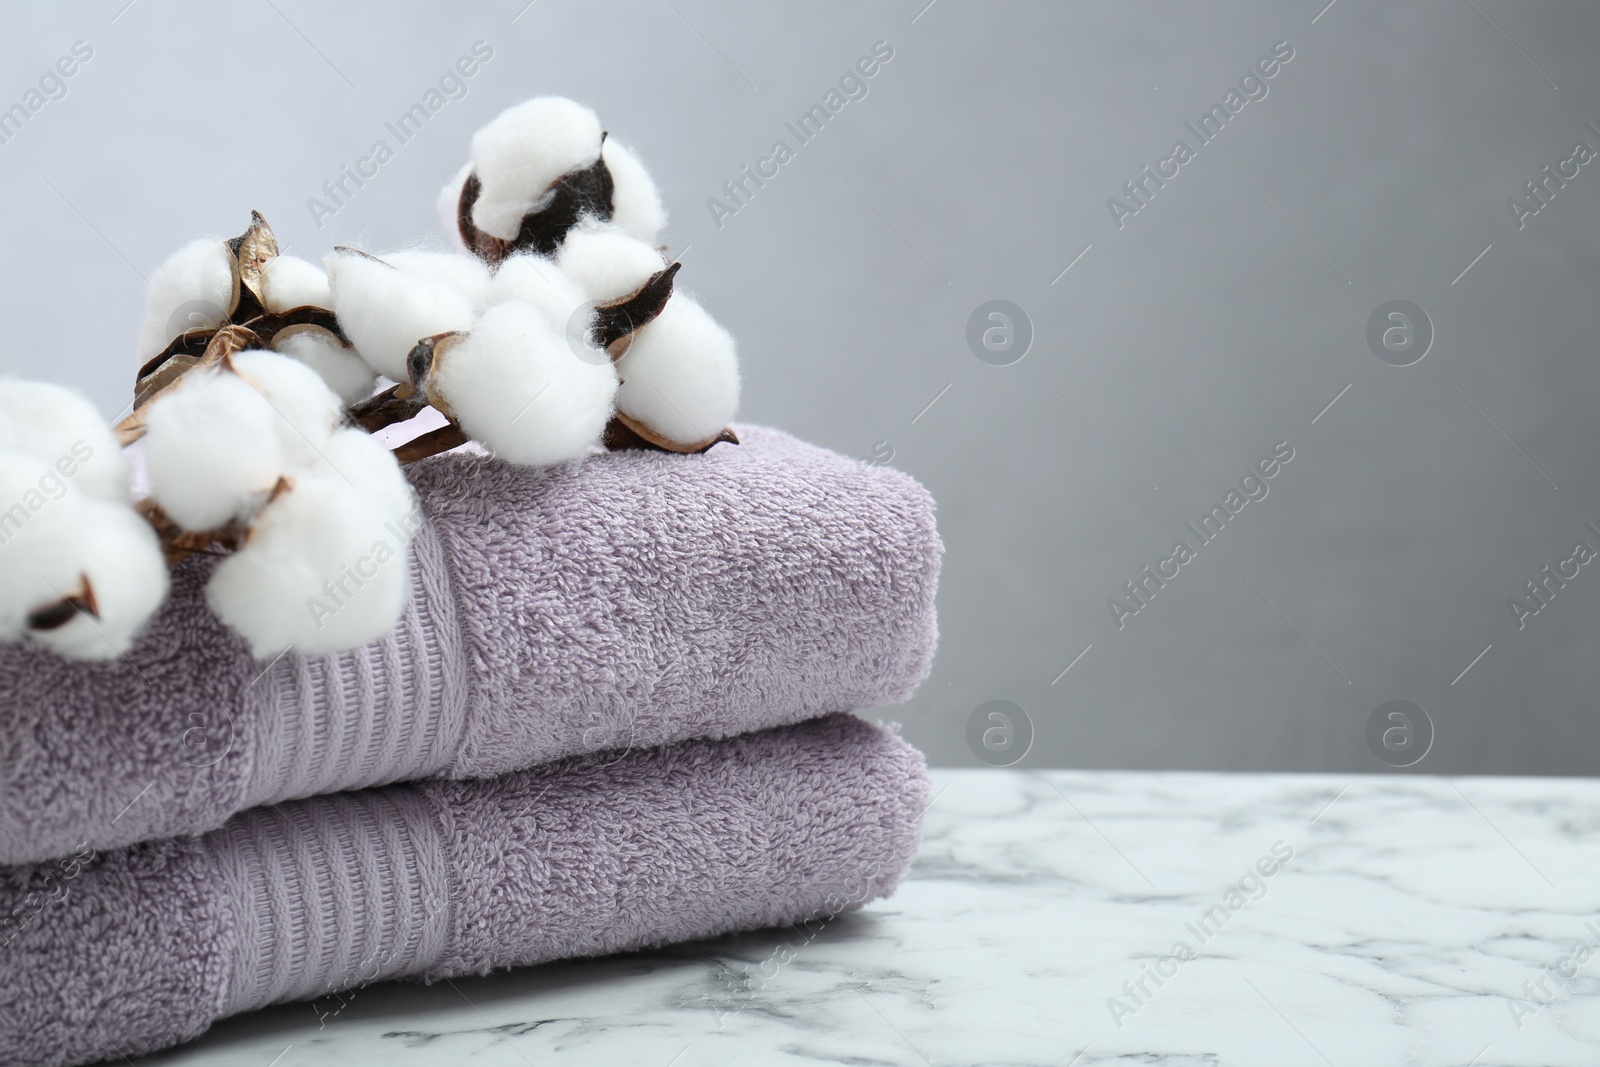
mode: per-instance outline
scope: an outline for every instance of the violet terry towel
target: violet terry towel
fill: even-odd
[[[478,456],[441,456],[411,469],[426,520],[413,544],[411,603],[393,634],[351,653],[259,663],[205,608],[201,592],[211,561],[193,556],[175,572],[173,597],[129,656],[105,665],[68,662],[36,648],[0,647],[0,863],[26,862],[210,830],[250,806],[419,778],[490,776],[585,752],[739,734],[843,709],[904,701],[930,669],[936,638],[934,596],[941,551],[930,495],[907,475],[840,456],[769,429],[740,425],[741,444],[685,456],[628,450],[546,469],[519,468]]]
[[[0,910],[30,917],[0,933],[4,980],[0,982],[0,1065],[62,1065],[132,1055],[192,1039],[220,1017],[281,1001],[312,999],[384,978],[457,976],[569,957],[605,954],[787,923],[846,910],[893,892],[916,850],[928,788],[921,756],[891,731],[843,714],[727,740],[686,742],[622,756],[593,755],[481,782],[436,781],[311,799],[246,812],[205,836],[146,844],[91,858],[0,870]]]

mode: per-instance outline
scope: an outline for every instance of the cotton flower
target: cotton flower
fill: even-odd
[[[278,417],[273,423],[273,428],[288,461],[301,465],[314,463],[342,420],[343,404],[314,371],[292,358],[273,352],[253,350],[235,354],[230,360],[232,372],[261,393]]]
[[[538,97],[509,108],[479,130],[471,140],[471,161],[482,190],[472,210],[472,218],[479,229],[491,236],[508,241],[516,239],[524,217],[547,196],[553,184],[571,172],[591,167],[600,158],[602,130],[593,110],[561,97]]]
[[[297,257],[279,254],[268,260],[262,271],[263,305],[268,312],[281,313],[297,307],[310,306],[330,308],[331,300],[327,274],[315,264]]]
[[[342,479],[368,497],[385,522],[400,521],[413,513],[417,508],[414,490],[391,452],[365,431],[352,427],[337,430],[323,446],[319,464],[315,466],[316,473]]]
[[[576,229],[569,234],[556,255],[556,263],[584,292],[587,299],[596,304],[607,304],[624,298],[637,291],[654,275],[666,266],[661,254],[653,247],[612,227],[588,226]]]
[[[143,435],[144,406],[170,389],[186,372],[219,359],[219,350],[237,351],[248,345],[282,349],[323,375],[337,394],[357,398],[370,392],[375,378],[349,344],[331,310],[332,299],[327,275],[313,263],[279,253],[277,240],[265,218],[253,211],[250,226],[241,236],[225,241],[206,239],[194,243],[162,267],[150,287],[149,299],[155,309],[171,303],[172,282],[199,272],[214,285],[219,302],[190,301],[180,306],[163,327],[155,314],[146,318],[155,357],[146,359],[135,386],[136,411],[117,426],[118,434],[125,444]]]
[[[81,496],[73,496],[67,483],[47,462],[26,453],[0,447],[0,639],[14,640],[24,633],[30,613],[61,600],[76,588],[80,576],[75,542],[81,534]]]
[[[153,499],[179,526],[196,531],[211,530],[246,514],[271,492],[285,472],[288,462],[279,428],[280,416],[262,392],[236,374],[220,368],[189,374],[175,390],[150,405],[145,440],[145,464]]]
[[[190,242],[160,265],[151,275],[147,288],[146,309],[139,333],[138,354],[141,360],[149,359],[162,351],[174,337],[189,329],[218,327],[224,321],[233,298],[234,286],[233,261],[224,239],[211,237]]]
[[[622,381],[616,400],[618,411],[638,425],[632,428],[678,445],[697,446],[713,442],[733,418],[738,406],[740,387],[734,338],[697,303],[683,293],[675,293],[657,317],[634,333],[615,367]]]
[[[71,540],[82,581],[73,591],[83,593],[86,603],[72,603],[70,616],[63,609],[58,617],[66,620],[55,626],[40,625],[57,620],[38,620],[30,632],[32,639],[70,658],[90,660],[112,659],[127,652],[143,627],[165,599],[169,588],[169,574],[157,535],[150,525],[128,506],[90,499],[82,501],[78,532]]]
[[[353,347],[345,347],[325,331],[308,329],[287,331],[276,336],[272,343],[273,350],[295,359],[317,373],[328,387],[344,404],[351,404],[369,395],[375,386],[377,375]]]
[[[86,659],[107,659],[125,652],[142,626],[166,596],[167,568],[154,532],[128,505],[89,497],[73,488],[54,466],[21,452],[0,448],[0,639],[14,640],[25,633],[65,655]]]
[[[502,262],[494,275],[489,292],[489,304],[520,302],[538,309],[549,324],[559,331],[566,332],[573,316],[584,306],[587,298],[583,289],[551,259],[531,253],[522,253]]]
[[[739,381],[736,350],[732,337],[692,299],[669,289],[674,268],[666,268],[658,251],[610,226],[588,226],[572,230],[555,258],[558,265],[600,309],[596,320],[607,323],[607,342],[616,358],[621,385],[616,400],[619,416],[629,429],[652,444],[678,451],[696,451],[718,440],[738,407]]]
[[[576,357],[564,337],[534,306],[520,303],[506,303],[490,309],[469,334],[440,347],[424,385],[430,397],[457,419],[464,430],[510,463],[540,465],[578,458],[600,437],[610,417],[618,378],[609,360],[591,362]]]
[[[415,277],[447,286],[464,296],[475,309],[483,309],[487,300],[491,283],[491,270],[479,257],[463,253],[410,250],[384,255],[383,260],[402,272]]]
[[[342,426],[344,406],[315,371],[287,355],[252,349],[231,354],[213,368],[189,372],[171,392],[150,404],[145,449],[153,499],[168,520],[237,548],[215,571],[206,589],[211,608],[261,656],[275,655],[288,646],[313,654],[347,649],[375,638],[393,626],[407,591],[405,553],[417,519],[413,492],[393,455],[366,432]]]
[[[51,465],[83,493],[99,499],[126,503],[129,498],[129,467],[110,428],[95,407],[79,393],[53,384],[0,378],[0,446],[26,453]]]
[[[441,220],[465,247],[493,263],[521,251],[553,253],[569,230],[586,219],[616,225],[623,233],[652,244],[667,219],[658,190],[636,154],[607,137],[593,111],[563,97],[539,97],[507,109],[473,135],[470,163],[446,184],[437,202]]]
[[[319,374],[328,387],[347,405],[371,393],[377,375],[361,358],[356,349],[344,345],[327,329],[291,326],[274,334],[271,341],[272,350],[290,356]],[[281,314],[303,306],[332,310],[333,300],[328,276],[320,267],[303,259],[280,254],[269,260],[262,271],[263,305],[268,313]]]
[[[220,619],[247,639],[255,657],[270,658],[289,648],[313,655],[353,648],[382,636],[394,626],[407,597],[407,553],[413,526],[390,518],[372,495],[354,487],[335,472],[304,475],[262,510],[242,547],[218,566],[206,588],[207,602]]]
[[[243,519],[278,486],[279,479],[327,463],[327,451],[343,419],[343,404],[315,371],[287,355],[253,349],[234,354],[218,368],[189,374],[172,393],[151,404],[147,420],[146,463],[153,498],[172,519],[189,530],[213,530],[231,519]]]
[[[396,381],[408,380],[408,356],[420,339],[442,333],[471,329],[476,309],[472,298],[449,285],[425,276],[398,269],[381,260],[349,250],[334,253],[328,260],[334,310],[341,326],[363,359],[376,371]]]

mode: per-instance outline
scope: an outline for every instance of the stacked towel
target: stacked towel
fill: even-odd
[[[432,782],[309,799],[242,813],[206,836],[141,845],[100,857],[68,878],[55,862],[0,873],[0,908],[63,885],[67,891],[5,948],[5,977],[0,983],[0,1063],[69,1064],[134,1054],[192,1038],[221,1016],[279,1001],[316,998],[385,977],[480,975],[498,967],[635,949],[836,913],[892,891],[913,856],[927,789],[920,756],[891,733],[845,714],[728,740],[687,742],[617,758],[591,756],[481,782]]]
[[[412,468],[425,520],[413,546],[412,599],[395,633],[353,653],[255,663],[200,599],[210,561],[193,557],[176,571],[172,600],[125,661],[69,664],[37,649],[0,649],[0,850],[0,929],[0,1063],[70,1064],[186,1041],[223,1015],[393,977],[441,977],[721,934],[853,908],[893,890],[914,852],[926,790],[920,756],[891,732],[837,711],[904,700],[930,669],[936,632],[932,605],[940,552],[929,496],[908,476],[849,460],[769,430],[740,426],[741,445],[688,456],[623,451],[538,471],[479,457],[443,456]]]
[[[0,646],[0,863],[17,863],[213,829],[247,806],[434,776],[485,777],[584,752],[738,734],[841,710],[903,702],[930,670],[936,637],[933,600],[940,553],[931,500],[919,483],[899,472],[850,460],[773,430],[740,426],[741,445],[688,456],[626,450],[555,468],[518,468],[480,456],[443,455],[411,469],[425,518],[413,544],[413,593],[403,619],[389,637],[347,653],[261,663],[205,608],[202,591],[213,559],[193,556],[176,570],[170,600],[133,653],[105,664],[65,661],[39,648]]]

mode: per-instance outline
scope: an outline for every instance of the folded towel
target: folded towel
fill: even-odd
[[[175,570],[173,596],[130,655],[107,664],[68,662],[39,649],[10,645],[0,656],[0,863],[20,863],[213,829],[245,807],[426,777],[485,777],[584,752],[735,734],[794,722],[842,708],[876,706],[905,700],[930,669],[936,634],[933,600],[941,551],[929,495],[906,474],[848,459],[772,430],[741,426],[742,444],[686,456],[627,450],[547,469],[518,468],[480,456],[441,456],[412,470],[425,518],[413,544],[411,601],[392,635],[349,653],[259,663],[205,608],[202,590],[214,560],[193,556]]]
[[[623,756],[593,755],[481,782],[439,781],[309,799],[246,812],[202,837],[143,844],[122,851],[0,871],[0,914],[28,916],[0,928],[5,979],[0,982],[0,1064],[61,1065],[136,1054],[194,1038],[218,1018],[271,1003],[335,995],[368,981],[407,976],[435,979],[563,958],[625,951],[798,921],[851,909],[893,891],[915,852],[928,791],[921,755],[894,734],[848,714],[725,740],[687,742]]]

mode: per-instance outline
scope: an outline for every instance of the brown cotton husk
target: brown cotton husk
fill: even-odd
[[[484,233],[478,229],[472,217],[474,208],[481,195],[481,182],[475,171],[470,173],[464,182],[458,199],[457,214],[458,231],[468,249],[494,266],[498,266],[509,254],[508,249],[509,242]]]
[[[220,554],[237,548],[243,532],[234,521],[219,530],[201,531],[186,530],[169,517],[154,500],[146,498],[135,502],[135,508],[157,533],[167,563],[170,567],[193,554]]]
[[[482,192],[481,182],[475,172],[469,174],[463,185],[457,208],[457,226],[467,248],[494,266],[513,255],[527,250],[546,256],[557,249],[568,232],[586,215],[608,222],[613,214],[614,181],[601,151],[593,164],[568,172],[549,186],[539,200],[541,206],[524,215],[516,237],[508,240],[483,233],[472,220],[473,209]],[[602,151],[606,135],[601,135]]]
[[[252,522],[234,519],[215,529],[200,531],[188,530],[178,524],[152,499],[146,498],[135,502],[135,508],[157,533],[168,565],[172,566],[188,556],[199,554],[224,555],[237,550],[249,541]],[[293,479],[282,475],[258,508],[257,513],[294,487]]]
[[[144,389],[146,380],[164,368],[167,363],[177,357],[198,357],[203,353],[217,331],[211,328],[188,330],[178,336],[161,352],[142,365],[136,376],[136,397]]]
[[[243,234],[226,242],[233,262],[233,288],[227,321],[238,323],[254,318],[264,313],[265,305],[262,289],[262,274],[266,264],[279,253],[278,243],[272,230],[260,213],[252,210],[250,227]]]
[[[98,606],[92,585],[87,575],[82,575],[78,591],[54,603],[35,610],[26,617],[27,628],[34,631],[48,631],[58,629],[69,624],[80,612],[92,618],[99,618]]]
[[[262,275],[266,264],[280,252],[271,227],[259,212],[252,211],[250,229],[226,243],[233,269],[233,289],[227,316],[219,328],[188,330],[174,338],[163,351],[143,364],[135,381],[134,412],[115,427],[120,443],[126,446],[144,435],[144,408],[177,385],[184,374],[213,365],[234,353],[249,348],[270,348],[278,341],[309,330],[323,333],[346,349],[352,346],[333,311],[308,304],[275,313],[266,312],[262,288]]]
[[[617,451],[633,449],[661,451],[682,454],[705,453],[718,443],[740,444],[739,440],[731,428],[724,428],[714,436],[695,442],[675,442],[623,412],[617,412],[607,426],[602,441],[608,451]]]
[[[435,370],[440,360],[444,358],[450,347],[466,335],[464,331],[449,331],[420,339],[408,355],[408,367],[413,391],[426,398],[427,402],[449,419],[454,421],[454,415],[447,400],[438,393],[434,384]]]
[[[319,331],[326,334],[345,348],[353,347],[333,311],[312,305],[304,305],[276,313],[267,313],[244,323],[260,336],[264,344],[273,345],[278,341],[302,332]]]
[[[470,439],[457,422],[446,400],[435,391],[433,380],[435,369],[450,347],[467,334],[460,331],[450,331],[420,339],[408,356],[411,381],[398,384],[352,407],[349,411],[354,421],[370,432],[414,418],[431,406],[448,420],[445,425],[426,432],[394,448],[392,453],[400,464],[407,464],[459,447]]]
[[[314,331],[324,333],[345,349],[352,346],[332,311],[307,304],[278,313],[264,313],[242,323],[228,323],[216,329],[192,329],[179,335],[162,352],[145,363],[139,370],[136,387],[136,403],[139,395],[149,391],[146,381],[161,371],[167,376],[184,372],[168,370],[167,365],[178,357],[198,357],[203,353],[220,330],[230,326],[248,328],[258,346],[269,347],[278,341],[302,332]]]
[[[261,338],[246,326],[227,325],[214,332],[208,340],[204,350],[197,356],[184,353],[172,356],[139,381],[135,395],[134,411],[118,423],[114,429],[120,444],[126,446],[144,436],[149,404],[177,388],[184,375],[199,369],[216,366],[236,352],[262,346]]]
[[[673,294],[674,279],[682,264],[675,262],[653,275],[639,290],[622,300],[595,308],[592,330],[597,344],[611,354],[614,362],[627,350],[625,342],[633,333],[658,317]]]

